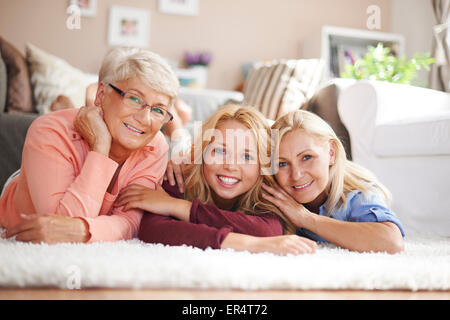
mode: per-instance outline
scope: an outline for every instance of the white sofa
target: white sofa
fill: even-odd
[[[338,99],[338,112],[343,123],[349,132],[351,143],[353,161],[362,165],[373,171],[378,177],[393,193],[393,209],[401,220],[408,234],[431,234],[445,236],[450,236],[450,94],[438,91],[411,86],[374,81],[359,81],[343,91]]]
[[[213,113],[221,106],[230,101],[235,101],[239,103],[244,99],[242,92],[224,90],[210,89],[200,89],[184,87],[180,87],[179,92],[179,97],[189,105],[192,107],[192,121],[202,121],[209,117]]]

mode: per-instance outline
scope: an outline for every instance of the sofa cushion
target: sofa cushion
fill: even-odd
[[[268,63],[260,66],[258,72],[254,75],[258,78],[254,82],[253,90],[246,100],[249,105],[257,106],[261,106],[264,98],[268,96],[267,92],[270,84],[274,82],[275,77],[279,77],[276,75],[274,77],[275,70],[280,69],[280,65],[272,63]]]
[[[350,80],[348,79],[334,79],[325,84],[320,88],[317,91],[302,107],[302,108],[318,115],[330,125],[343,144],[346,154],[348,160],[352,160],[351,151],[351,146],[349,134],[346,128],[342,122],[338,113],[338,98],[340,94],[346,87],[351,85],[354,81],[346,81],[342,82],[342,80]]]
[[[278,76],[271,79],[271,83],[276,85],[269,87],[271,90],[266,90],[263,104],[268,106],[264,114],[268,119],[276,120],[278,115],[282,114],[281,110],[283,98],[286,92],[292,76],[293,72],[295,68],[295,60],[289,60],[279,64],[284,68]],[[290,101],[295,105],[292,107],[298,109],[302,105],[304,101]],[[284,103],[284,108],[291,108]]]
[[[283,60],[274,60],[262,63],[262,62],[255,63],[251,69],[244,88],[245,104],[253,106],[263,113],[268,119],[275,120],[284,114],[300,108],[306,100],[313,95],[317,87],[323,78],[324,65],[322,60],[316,59],[285,59]]]
[[[302,83],[298,81],[295,77],[291,77],[287,82],[284,93],[281,99],[281,102],[276,113],[271,114],[269,119],[277,119],[285,114],[298,109],[307,101],[306,97],[302,90]],[[271,110],[275,111],[274,109]]]
[[[7,70],[7,82],[8,84],[7,91],[6,105],[5,112],[11,112],[17,111],[22,112],[34,112],[32,92],[27,64],[25,58],[22,53],[11,44],[4,39],[0,37],[0,51]]]
[[[263,72],[264,68],[264,64],[260,62],[256,62],[252,64],[244,85],[243,92],[245,96],[245,99],[246,103],[250,104],[254,104],[257,93],[257,85],[260,80],[258,79],[263,78],[259,75]]]
[[[2,189],[4,184],[10,176],[13,173],[21,167],[22,151],[28,129],[31,124],[39,115],[35,113],[20,113],[16,112],[14,113],[6,113],[0,114],[0,190]]]
[[[259,73],[258,77],[268,77],[266,85],[258,87],[259,92],[264,93],[259,100],[249,101],[249,104],[258,108],[267,118],[271,119],[269,116],[270,110],[275,109],[274,113],[277,112],[280,102],[279,97],[275,97],[274,94],[276,91],[280,93],[285,87],[286,83],[280,83],[280,79],[289,79],[291,75],[292,69],[287,66],[284,62],[276,61],[272,61],[273,65],[272,67],[272,72],[269,74]],[[247,94],[248,93],[244,92],[245,99],[247,102]],[[256,83],[257,87],[262,81],[260,81]],[[265,68],[262,65],[261,69]],[[278,87],[278,91],[276,90]]]
[[[377,156],[384,157],[417,156],[446,155],[450,155],[450,111],[446,112],[443,111],[439,114],[431,115],[427,117],[413,118],[406,118],[400,121],[399,120],[377,126],[375,130],[374,141],[374,151]]]
[[[80,70],[75,68],[64,60],[48,53],[31,44],[26,43],[26,58],[28,62],[31,76],[31,81],[35,98],[37,111],[41,114],[50,113],[50,104],[61,94],[69,97],[75,107],[82,107],[85,103],[86,88],[90,84],[98,81],[97,76],[84,73]]]
[[[0,53],[0,113],[3,113],[5,109],[6,98],[7,90],[7,72],[6,68]]]

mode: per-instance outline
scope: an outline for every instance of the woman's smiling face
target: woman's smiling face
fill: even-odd
[[[139,111],[131,109],[124,104],[123,97],[105,84],[101,83],[98,90],[96,100],[96,105],[101,105],[103,110],[105,123],[106,123],[112,137],[112,144],[120,148],[129,152],[140,148],[148,144],[160,129],[163,124],[153,120],[148,107]],[[149,87],[137,78],[115,82],[114,85],[123,91],[132,93],[144,101],[151,106],[159,105],[167,109],[170,102],[170,96],[158,92]]]
[[[335,155],[333,144],[322,142],[302,130],[298,129],[289,132],[284,135],[280,143],[279,150],[279,156],[276,165],[278,165],[278,171],[275,176],[280,186],[298,202],[314,209],[316,209],[326,201],[327,197],[327,188],[329,180],[329,166],[334,163]]]
[[[238,121],[234,120],[227,120],[220,123],[217,127],[214,136],[214,141],[207,146],[204,155],[203,173],[207,183],[213,191],[213,197],[216,203],[221,200],[231,200],[237,198],[251,189],[255,184],[259,176],[260,170],[257,145],[255,137],[251,130]]]

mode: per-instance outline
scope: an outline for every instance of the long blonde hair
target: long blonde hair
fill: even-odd
[[[246,214],[255,215],[270,211],[278,215],[283,221],[285,233],[293,233],[295,228],[292,224],[277,207],[268,201],[262,198],[262,183],[273,185],[274,181],[270,169],[270,128],[267,121],[263,115],[253,107],[229,104],[220,108],[203,123],[201,133],[196,138],[195,142],[191,147],[189,163],[185,167],[184,171],[185,181],[185,198],[191,201],[197,197],[201,203],[210,204],[214,204],[210,187],[204,178],[203,167],[204,161],[203,157],[205,149],[213,140],[206,133],[217,128],[223,122],[229,120],[235,120],[242,124],[251,130],[257,141],[258,162],[260,166],[260,174],[254,186],[248,191],[239,197],[234,209],[243,212]]]
[[[389,205],[391,198],[391,194],[387,188],[383,185],[371,171],[347,159],[344,147],[335,133],[328,123],[318,116],[308,111],[302,110],[297,110],[289,113],[278,119],[272,126],[272,130],[278,130],[278,147],[280,144],[283,136],[288,132],[299,129],[312,136],[320,142],[334,144],[335,150],[335,162],[330,166],[329,177],[329,181],[327,186],[328,194],[328,198],[326,202],[326,207],[329,217],[342,203],[346,209],[346,193],[355,190],[359,190],[366,195],[370,192],[377,193],[384,197],[386,204]]]

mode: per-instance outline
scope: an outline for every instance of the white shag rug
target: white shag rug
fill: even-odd
[[[72,289],[100,287],[113,288],[191,288],[255,290],[268,289],[280,290],[285,289],[339,289],[380,290],[400,289],[413,290],[450,290],[450,238],[416,236],[405,238],[405,249],[402,253],[391,255],[384,253],[356,253],[330,245],[320,245],[315,254],[295,256],[278,256],[267,253],[254,254],[229,250],[206,250],[185,246],[173,247],[144,243],[138,240],[122,241],[111,243],[77,244],[59,244],[55,245],[33,244],[0,239],[0,287],[54,287]]]

